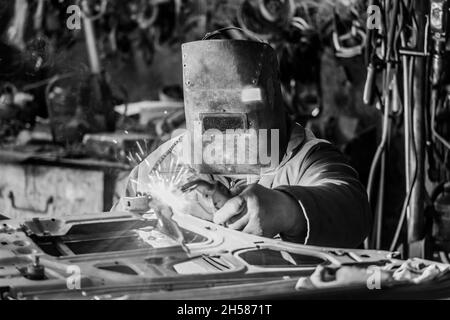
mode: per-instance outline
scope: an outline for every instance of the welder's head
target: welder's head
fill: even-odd
[[[241,40],[205,40],[182,44],[183,59],[184,93],[187,128],[193,138],[195,167],[202,173],[230,175],[251,174],[260,174],[262,169],[274,167],[278,164],[280,147],[286,139],[286,122],[280,87],[278,62],[274,49],[265,43]]]

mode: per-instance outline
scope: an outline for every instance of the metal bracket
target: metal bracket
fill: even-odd
[[[52,196],[47,199],[45,208],[42,210],[38,210],[34,208],[28,208],[18,207],[15,202],[15,197],[13,192],[11,190],[8,195],[9,200],[10,198],[11,206],[13,209],[22,211],[35,213],[38,214],[48,214],[50,206],[51,205],[53,204],[54,200],[54,199]]]
[[[399,50],[400,55],[412,56],[419,57],[427,57],[431,55],[428,51],[429,35],[430,24],[430,20],[428,16],[426,16],[426,22],[425,29],[424,46],[422,51],[416,50],[415,49],[401,48]]]

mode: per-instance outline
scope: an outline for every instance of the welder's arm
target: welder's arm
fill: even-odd
[[[350,167],[343,154],[331,145],[326,143],[320,143],[311,149],[301,163],[297,182],[287,186],[282,186],[275,188],[284,192],[297,200],[302,210],[299,214],[304,214],[307,226],[306,234],[282,234],[283,240],[304,243],[309,245],[342,247],[356,247],[363,242],[368,233],[370,225],[370,209],[365,189],[358,179],[356,171]]]

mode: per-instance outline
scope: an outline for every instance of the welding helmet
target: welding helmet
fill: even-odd
[[[226,175],[260,175],[262,170],[278,166],[281,141],[285,140],[286,133],[285,122],[279,77],[279,67],[275,51],[271,46],[263,42],[243,40],[203,40],[182,44],[184,95],[186,122],[186,127],[193,145],[191,162],[200,173]]]

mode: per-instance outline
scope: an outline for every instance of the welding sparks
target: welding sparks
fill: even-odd
[[[159,176],[152,176],[149,181],[149,185],[151,190],[151,194],[154,198],[163,203],[171,207],[175,211],[182,212],[184,208],[188,205],[188,201],[185,196],[181,191],[180,186],[170,182],[170,180],[164,179]]]
[[[137,142],[136,140],[136,144],[142,156],[145,156],[146,152],[145,154],[144,150],[138,140]]]
[[[129,180],[134,184],[142,189],[147,190],[149,195],[154,199],[170,207],[175,211],[179,212],[183,212],[186,207],[189,206],[189,200],[185,193],[182,193],[181,186],[194,177],[195,173],[192,168],[180,163],[177,157],[171,157],[171,159],[164,162],[158,163],[158,165],[148,172],[147,177],[138,181],[134,179]],[[147,166],[148,168],[152,168],[148,160],[144,160],[141,165]]]
[[[196,173],[194,169],[188,165],[182,163],[176,153],[175,148],[182,140],[181,136],[156,162],[148,159],[145,155],[144,149],[140,143],[136,142],[139,151],[134,153],[129,153],[127,157],[137,163],[146,168],[148,173],[144,176],[138,178],[138,180],[134,179],[129,180],[136,186],[136,190],[142,191],[141,193],[147,194],[159,202],[172,208],[172,211],[183,212],[185,208],[189,206],[191,200],[188,197],[180,188],[191,179],[196,179]]]
[[[174,211],[181,212],[189,205],[189,200],[183,192],[182,193],[181,187],[192,175],[192,171],[184,166],[180,166],[177,162],[171,160],[170,168],[167,173],[163,174],[160,166],[149,174],[148,186],[152,197],[172,208]]]
[[[189,200],[187,199],[185,194],[181,191],[181,185],[180,180],[176,184],[173,177],[175,174],[171,177],[166,178],[161,175],[159,171],[154,171],[149,174],[146,183],[143,183],[135,179],[130,179],[130,182],[136,186],[144,187],[152,198],[170,207],[177,212],[182,212],[185,207],[189,205]]]

